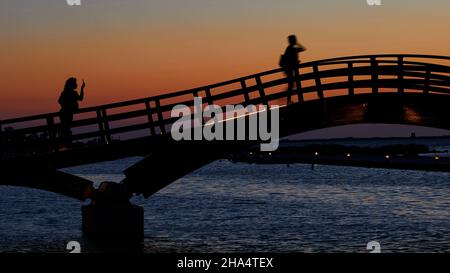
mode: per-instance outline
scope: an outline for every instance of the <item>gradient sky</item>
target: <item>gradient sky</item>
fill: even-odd
[[[382,7],[369,7],[364,0],[151,0],[82,0],[81,7],[69,7],[64,0],[1,0],[0,5],[0,70],[2,90],[0,97],[0,118],[4,118],[58,110],[57,98],[67,77],[72,76],[85,79],[87,83],[87,96],[83,106],[93,105],[147,96],[199,86],[276,68],[279,56],[286,46],[286,36],[292,33],[298,34],[300,40],[309,50],[301,56],[304,61],[330,57],[359,54],[392,53],[416,53],[450,55],[450,0],[384,0]]]

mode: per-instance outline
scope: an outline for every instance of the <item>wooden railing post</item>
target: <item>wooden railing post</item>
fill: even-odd
[[[430,69],[431,70],[429,66],[425,65],[425,70],[424,87],[424,94],[429,94],[430,84],[431,73]]]
[[[53,116],[49,116],[48,118],[47,116],[47,127],[48,137],[51,143],[54,143],[56,139],[55,121]]]
[[[298,67],[295,68],[294,77],[294,81],[293,85],[295,83],[297,88],[297,92],[298,100],[299,102],[303,102],[304,100],[302,92],[302,86],[300,76],[300,68]]]
[[[403,56],[399,56],[398,59],[398,92],[400,93],[404,93],[404,61]]]
[[[110,130],[109,123],[106,110],[104,107],[101,111],[101,118],[103,122],[103,126],[105,134],[105,140],[106,144],[108,144],[112,141],[111,136]]]
[[[378,86],[378,77],[379,79],[378,72],[378,63],[375,56],[374,58],[374,56],[370,58],[371,66],[371,77],[372,93],[377,94],[379,89]]]
[[[213,102],[210,89],[209,88],[205,88],[206,99],[208,104],[211,105],[213,104]]]
[[[261,78],[258,74],[255,78],[257,85],[259,93],[261,100],[264,105],[268,105],[268,102],[266,98],[265,93],[264,87],[262,83]]]
[[[350,62],[348,64],[348,78],[349,94],[350,96],[354,95],[354,77],[353,64],[354,63]]]
[[[105,144],[107,143],[105,132],[104,124],[102,118],[102,111],[99,109],[96,110],[97,117],[97,121],[100,134],[100,141]]]
[[[106,122],[105,123],[104,117],[106,117],[106,110],[104,109],[97,109],[97,118],[98,128],[100,132],[100,141],[105,144],[109,144],[109,143],[111,140],[111,136],[109,133],[109,126]],[[108,129],[107,126],[107,124],[108,125]]]
[[[150,132],[153,137],[155,135],[155,131],[154,124],[152,108],[150,106],[150,102],[148,101],[146,101],[145,104],[147,116],[149,124]]]
[[[47,129],[50,145],[54,148],[52,149],[58,150],[58,144],[56,138],[56,131],[57,131],[55,127],[54,118],[53,116],[49,116],[46,118],[47,124]]]
[[[166,134],[166,130],[164,122],[163,113],[162,115],[160,101],[159,99],[155,99],[155,106],[157,113],[158,118],[158,122],[160,125],[160,130],[161,134]]]
[[[245,80],[242,80],[240,81],[242,89],[242,93],[244,97],[245,103],[247,106],[249,103],[250,99],[247,87]]]
[[[319,73],[319,69],[317,63],[314,63],[313,65],[313,69],[316,86],[317,92],[320,99],[324,99],[324,95],[322,86],[321,81],[321,79]]]

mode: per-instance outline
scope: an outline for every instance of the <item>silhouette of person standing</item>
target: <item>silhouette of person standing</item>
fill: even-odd
[[[306,51],[306,48],[297,41],[297,37],[294,35],[289,35],[288,40],[289,44],[285,51],[284,55],[282,55],[280,62],[280,66],[283,68],[288,80],[288,92],[287,103],[290,104],[291,102],[292,91],[294,86],[294,81],[299,89],[301,86],[300,82],[299,73],[297,67],[300,62],[299,55],[300,52]]]
[[[61,107],[60,111],[61,129],[61,136],[65,141],[69,142],[72,135],[71,129],[71,125],[73,120],[73,115],[79,110],[79,106],[78,101],[82,101],[84,98],[84,94],[85,82],[83,81],[80,94],[75,90],[78,86],[77,79],[72,77],[67,80],[65,84],[64,89],[61,93],[58,101]]]

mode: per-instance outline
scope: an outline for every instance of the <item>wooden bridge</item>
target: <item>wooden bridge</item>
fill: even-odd
[[[385,123],[419,125],[446,129],[450,129],[450,56],[411,55],[392,54],[345,57],[308,62],[299,65],[301,87],[293,90],[294,99],[292,104],[286,105],[287,91],[287,80],[281,68],[228,81],[179,92],[80,109],[72,124],[72,146],[61,149],[59,112],[9,119],[0,121],[1,184],[40,188],[80,199],[92,197],[93,190],[92,182],[58,171],[60,168],[117,159],[132,156],[146,156],[143,160],[125,171],[126,178],[122,184],[129,194],[143,194],[147,197],[184,175],[231,152],[247,148],[258,143],[254,141],[173,141],[170,135],[170,127],[178,118],[171,117],[170,113],[174,106],[180,104],[193,107],[195,97],[201,97],[206,104],[224,105],[280,105],[280,137],[316,129],[348,124],[365,123]],[[234,122],[244,116],[228,122]]]

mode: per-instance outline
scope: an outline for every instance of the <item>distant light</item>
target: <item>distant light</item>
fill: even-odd
[[[348,157],[351,157],[351,154],[349,153],[348,152],[346,156]]]
[[[253,155],[253,152],[248,153],[251,155]]]
[[[269,153],[269,156],[273,155],[271,154],[273,153]]]
[[[315,156],[318,156],[320,154],[317,152],[315,152]]]
[[[390,155],[386,155],[385,157],[386,159],[390,159]]]
[[[440,156],[438,155],[437,155],[433,158],[436,160],[440,160]]]

